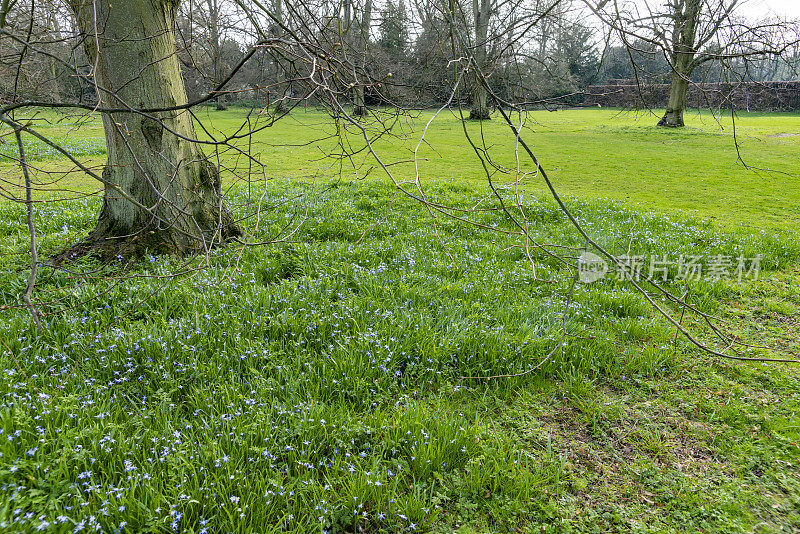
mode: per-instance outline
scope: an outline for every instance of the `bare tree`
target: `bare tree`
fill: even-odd
[[[208,18],[209,40],[210,59],[212,66],[212,87],[217,87],[220,76],[220,21],[221,15],[218,0],[206,0],[207,14]],[[214,97],[217,104],[217,108],[220,109],[220,104],[219,97]],[[222,108],[224,109],[225,105],[223,101]]]
[[[364,5],[353,14],[357,32],[355,39],[356,43],[353,49],[353,58],[355,78],[353,115],[359,117],[367,116],[369,112],[365,100],[365,86],[364,82],[369,76],[365,73],[367,57],[369,53],[371,21],[372,21],[373,0],[364,0]],[[352,0],[344,0],[350,5]]]
[[[489,18],[496,7],[492,0],[472,0],[472,13],[474,17],[474,42],[475,80],[472,99],[472,108],[470,112],[470,119],[479,120],[487,120],[491,117],[487,102],[487,97],[485,89],[480,81],[486,71],[488,55],[487,51],[488,43]]]
[[[737,59],[745,60],[781,55],[796,38],[791,35],[797,30],[788,21],[766,22],[752,22],[737,16],[737,10],[744,2],[737,0],[682,0],[631,2],[609,1],[593,2],[586,0],[587,5],[595,11],[605,23],[617,30],[624,43],[630,48],[632,40],[636,39],[658,46],[669,63],[671,74],[670,91],[665,113],[657,125],[668,127],[683,127],[688,90],[693,72],[705,63],[716,61],[724,63]]]
[[[285,35],[283,28],[287,23],[284,13],[284,0],[273,0],[273,10],[275,23],[271,25],[273,30],[272,35],[277,39],[282,39]],[[289,75],[289,70],[285,62],[281,57],[277,56],[274,60],[275,75],[276,83],[285,82]],[[286,83],[285,94],[281,95],[276,102],[274,110],[276,114],[283,114],[289,112],[289,107],[287,104],[286,96],[290,91],[290,85]]]

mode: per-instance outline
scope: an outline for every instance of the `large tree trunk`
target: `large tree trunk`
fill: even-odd
[[[191,114],[183,110],[143,114],[127,112],[106,113],[102,116],[107,146],[107,163],[102,174],[106,183],[103,204],[96,227],[87,242],[113,252],[150,250],[179,253],[203,250],[223,242],[240,231],[222,202],[218,169],[208,161],[199,144],[191,142],[196,136]],[[86,53],[95,66],[102,108],[166,108],[187,104],[187,97],[177,54],[174,30],[175,1],[163,0],[71,0],[84,41]],[[117,184],[122,193],[107,184]],[[95,40],[95,27],[100,37]]]
[[[677,72],[673,72],[671,82],[669,100],[665,114],[659,122],[657,126],[670,127],[684,127],[684,113],[689,83],[687,78]]]
[[[488,28],[490,12],[490,0],[481,0],[480,5],[478,0],[473,0],[473,8],[475,19],[475,46],[473,54],[476,65],[474,86],[472,93],[472,108],[470,112],[470,119],[477,120],[486,120],[490,119],[490,114],[487,102],[487,94],[484,84],[483,78],[487,62],[487,46]]]

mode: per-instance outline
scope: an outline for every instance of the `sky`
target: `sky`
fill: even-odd
[[[740,12],[744,14],[755,16],[764,16],[771,12],[776,14],[793,18],[800,18],[800,0],[750,0],[743,3]]]

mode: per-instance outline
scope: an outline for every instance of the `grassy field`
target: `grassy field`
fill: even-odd
[[[551,259],[538,258],[536,278],[516,237],[442,219],[436,233],[425,208],[406,198],[391,200],[393,189],[375,170],[361,181],[322,154],[332,148],[330,139],[292,148],[279,143],[312,141],[332,127],[319,113],[297,114],[259,134],[255,148],[268,170],[262,223],[256,238],[271,236],[299,213],[308,216],[291,243],[247,249],[233,246],[215,251],[208,263],[158,256],[131,263],[84,258],[63,270],[44,268],[34,295],[43,314],[44,332],[38,337],[20,300],[28,279],[24,208],[0,202],[0,509],[0,530],[11,532],[537,532],[795,532],[800,530],[800,374],[796,365],[728,363],[698,353],[627,282],[610,279],[577,287],[567,310],[567,340],[541,368],[524,376],[486,381],[462,377],[530,371],[558,342],[570,275]],[[746,355],[766,355],[765,345],[800,354],[799,137],[777,135],[800,132],[799,115],[744,115],[737,126],[743,158],[759,172],[738,165],[729,122],[722,128],[708,115],[692,115],[685,131],[656,130],[653,118],[600,109],[532,114],[528,139],[594,237],[617,253],[764,257],[760,279],[675,281],[668,287],[719,318],[748,344]],[[470,207],[487,189],[456,119],[446,115],[432,125],[422,169],[431,199]],[[100,200],[97,196],[35,206],[43,251],[56,252],[91,228]],[[537,239],[566,246],[583,245],[567,221],[532,178],[525,183],[525,207]],[[45,127],[95,165],[103,164],[102,129],[90,120],[78,138],[65,123]],[[427,115],[397,124],[398,137],[375,144],[389,162],[407,159]],[[483,132],[500,164],[513,166],[513,142],[495,120]],[[214,129],[228,133],[241,122],[244,111],[208,112]],[[32,142],[28,148],[41,168],[65,170],[66,163]],[[510,230],[509,222],[489,211],[476,213],[473,221]],[[66,177],[60,187],[88,192],[95,186],[77,174]],[[241,215],[248,191],[234,184],[227,202]],[[688,316],[685,323],[712,345],[709,328]],[[400,180],[414,176],[408,163],[390,166]],[[222,163],[241,172],[244,163],[225,153]],[[10,161],[0,170],[10,183],[18,179]]]
[[[555,112],[531,112],[526,120],[525,136],[562,193],[587,200],[604,199],[620,201],[643,212],[680,212],[694,218],[711,219],[725,226],[770,231],[800,228],[800,182],[797,161],[800,150],[800,114],[769,114],[741,113],[733,127],[730,117],[716,117],[707,112],[687,114],[687,128],[678,131],[654,128],[655,114],[607,110],[564,110]],[[324,137],[337,133],[329,119],[318,112],[297,112],[252,136],[237,143],[260,157],[269,179],[332,179],[342,170],[352,176],[352,166],[322,156],[336,148],[334,142]],[[484,172],[464,137],[461,121],[450,112],[439,115],[425,138],[431,143],[419,149],[421,179],[486,187]],[[74,134],[75,119],[38,113],[33,117],[43,133],[65,143],[68,148],[86,162],[99,166],[104,162],[105,147],[99,118],[81,118],[81,132]],[[430,113],[396,121],[394,131],[397,136],[376,144],[377,153],[388,162],[397,163],[390,168],[398,180],[413,178],[413,167],[410,158]],[[473,136],[483,135],[499,164],[514,168],[514,138],[498,118],[490,123],[467,125]],[[247,116],[247,110],[207,111],[199,113],[209,128],[200,136],[221,138],[238,130]],[[30,140],[32,153],[40,155],[40,165],[51,170],[65,167],[40,141]],[[62,188],[83,190],[97,186],[77,173],[71,178],[58,184]],[[243,158],[223,154],[222,163],[239,169],[245,164]],[[543,192],[543,185],[536,177],[525,180],[526,188]],[[376,165],[369,155],[361,153],[354,158],[356,164]],[[251,117],[251,124],[261,126],[268,124],[267,118]],[[0,152],[16,153],[12,142],[0,147]],[[522,172],[534,170],[531,164],[523,158]],[[0,161],[0,173],[11,166]],[[394,117],[387,112],[385,121],[394,123]],[[739,154],[751,169],[746,169],[738,159]],[[359,144],[356,134],[348,137]],[[381,174],[375,168],[369,176]]]

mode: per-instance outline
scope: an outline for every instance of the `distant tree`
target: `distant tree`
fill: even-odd
[[[517,59],[509,52],[524,50],[529,44],[531,30],[542,20],[544,0],[474,0],[462,3],[452,0],[444,10],[452,13],[446,17],[455,19],[447,23],[457,30],[469,45],[469,53],[470,75],[468,81],[471,85],[470,91],[471,105],[469,118],[473,120],[490,120],[490,108],[488,98],[487,85],[493,89],[505,84],[494,75],[503,72],[504,62],[514,63]],[[552,6],[560,4],[559,0],[553,0],[548,3]]]
[[[351,24],[348,15],[348,26],[354,25],[356,30],[353,34],[354,45],[352,49],[354,69],[357,78],[354,83],[353,94],[354,101],[352,113],[357,117],[367,116],[369,112],[366,104],[364,80],[369,76],[365,76],[366,63],[371,41],[370,34],[372,20],[373,0],[364,0],[363,5],[356,7]],[[349,7],[353,5],[351,0],[345,0],[347,7],[346,14],[350,13]]]
[[[669,64],[670,72],[670,91],[665,113],[657,125],[668,127],[683,127],[688,88],[693,74],[698,67],[712,61],[729,62],[738,59],[747,61],[772,55],[781,55],[787,48],[787,34],[792,32],[792,25],[786,22],[752,23],[736,16],[736,11],[744,3],[739,0],[646,0],[636,3],[603,0],[597,2],[585,1],[608,25],[618,31],[625,45],[630,48],[635,41],[644,41],[660,48]]]
[[[669,64],[666,60],[663,53],[659,47],[647,41],[637,39],[630,42],[628,46],[618,45],[608,46],[603,53],[600,77],[605,81],[612,79],[637,80],[643,83],[663,83],[669,80]]]
[[[409,34],[407,17],[403,0],[399,0],[399,4],[395,4],[392,0],[387,0],[386,6],[381,13],[379,28],[379,39],[378,43],[382,51],[387,55],[389,59],[398,60],[402,58],[408,53],[409,45]]]
[[[452,59],[452,48],[449,43],[449,32],[439,10],[440,2],[436,0],[412,0],[410,5],[412,13],[409,19],[415,21],[417,29],[410,53],[410,64],[413,66],[407,74],[407,83],[415,88],[416,96],[422,106],[445,101],[448,97],[448,83],[453,71],[452,66],[448,63]]]
[[[527,11],[520,17],[511,18],[509,26],[513,28],[536,21],[524,39],[515,32],[507,32],[499,66],[502,70],[503,92],[510,101],[521,102],[527,101],[538,106],[553,99],[567,103],[580,101],[580,92],[600,75],[599,38],[597,30],[580,18],[572,2],[545,1],[525,4]],[[497,54],[492,52],[494,64],[498,63]],[[519,12],[521,6],[515,6],[514,12]]]
[[[473,83],[472,98],[472,105],[469,118],[475,120],[490,120],[490,112],[487,101],[487,92],[482,80],[485,75],[488,64],[488,52],[489,44],[488,40],[489,20],[496,9],[495,2],[491,0],[472,0],[472,14],[474,18],[473,33],[473,55],[475,63],[475,79]]]
[[[205,10],[206,19],[206,23],[208,30],[208,47],[206,48],[207,58],[210,67],[210,80],[212,88],[217,86],[222,77],[222,65],[220,59],[220,37],[221,15],[219,0],[206,0]],[[219,97],[214,98],[218,109],[225,109],[226,107],[224,100],[220,101]]]
[[[0,97],[14,99],[15,95],[54,101],[79,94],[78,85],[70,75],[70,71],[64,64],[75,51],[76,46],[72,29],[72,20],[68,12],[61,3],[55,0],[42,0],[32,5],[8,0],[0,4],[0,29],[24,35],[36,44],[37,53],[18,42],[14,43],[6,42],[0,50]]]
[[[217,87],[241,56],[241,42],[233,37],[237,24],[230,11],[225,9],[225,3],[218,0],[204,0],[200,2],[190,2],[178,3],[175,14],[176,24],[176,38],[179,48],[178,52],[186,80],[187,91],[190,96],[205,94]],[[219,109],[226,109],[226,95],[214,95],[211,101],[215,103]]]
[[[598,76],[600,61],[595,41],[595,30],[577,22],[565,21],[559,28],[555,42],[555,56],[566,64],[566,70],[572,78],[577,88],[583,88]]]
[[[284,10],[284,0],[273,0],[272,5],[272,13],[274,17],[274,22],[271,26],[271,32],[273,37],[278,38],[283,38],[285,34],[284,28],[287,22]],[[291,89],[287,82],[288,74],[288,68],[285,61],[277,55],[274,59],[274,66],[275,70],[274,74],[276,84],[283,82],[285,84],[285,93],[289,93]],[[290,110],[286,100],[286,94],[281,94],[276,103],[274,109],[275,113],[286,113]]]

